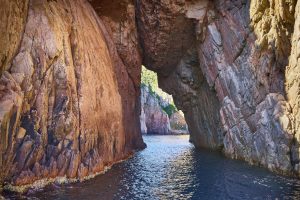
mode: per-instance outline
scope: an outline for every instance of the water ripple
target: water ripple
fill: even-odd
[[[130,159],[122,163],[116,165],[107,173],[87,182],[61,186],[51,185],[43,190],[34,191],[24,196],[15,196],[10,193],[7,197],[13,199],[17,198],[30,199],[106,199],[147,199],[151,200],[162,199],[176,199],[180,200],[191,199],[256,199],[300,199],[300,181],[298,180],[279,176],[257,167],[250,166],[243,162],[224,158],[221,154],[203,150],[197,150],[189,143],[187,136],[147,136],[143,138],[147,144],[148,148],[138,153]]]

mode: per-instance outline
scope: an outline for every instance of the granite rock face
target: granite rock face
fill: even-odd
[[[196,146],[223,150],[228,157],[246,160],[250,163],[261,165],[277,172],[291,174],[299,174],[299,143],[300,137],[299,124],[299,94],[300,2],[296,0],[281,1],[267,0],[197,0],[193,1],[181,0],[123,0],[119,1],[97,0],[59,0],[55,1],[37,0],[1,0],[0,21],[0,164],[0,183],[6,182],[15,185],[25,185],[44,178],[66,177],[71,178],[82,178],[102,171],[106,167],[130,155],[134,150],[144,147],[140,132],[140,84],[141,64],[157,72],[160,87],[173,96],[176,106],[183,111],[188,124],[191,140]]]
[[[142,134],[172,135],[173,134],[188,134],[188,128],[183,113],[179,111],[175,108],[170,111],[166,111],[173,103],[172,97],[168,96],[165,97],[161,96],[150,89],[145,85],[141,85],[141,113],[140,117],[141,129]]]
[[[153,70],[157,71],[159,80],[159,84],[162,89],[173,96],[176,106],[185,113],[186,120],[189,126],[191,141],[197,146],[217,149],[222,145],[223,139],[223,134],[220,127],[221,123],[219,114],[220,104],[216,96],[215,91],[211,90],[201,70],[197,48],[197,27],[196,20],[192,19],[194,17],[201,22],[206,14],[208,6],[208,2],[203,1],[192,2],[181,1],[165,1],[160,4],[150,1],[137,1],[137,8],[138,20],[138,25],[141,42],[144,52],[144,65]]]
[[[285,71],[285,87],[287,99],[289,103],[291,110],[292,117],[289,125],[291,126],[294,137],[292,149],[292,156],[291,156],[294,167],[295,165],[295,170],[298,175],[300,174],[300,160],[299,155],[300,127],[300,119],[299,94],[300,82],[299,78],[300,72],[300,18],[300,2],[298,1],[296,5],[295,11],[295,15],[294,30],[291,40],[292,47],[289,59],[289,64]]]
[[[144,54],[143,64],[158,73],[160,87],[173,95],[177,107],[183,110],[189,127],[192,142],[197,146],[222,149],[226,155],[233,158],[242,159],[254,164],[262,165],[274,171],[291,174],[298,171],[299,165],[297,127],[297,110],[299,84],[297,83],[298,57],[297,51],[299,47],[298,42],[299,38],[297,20],[299,12],[295,11],[297,1],[241,0],[232,1],[224,0],[208,1],[204,0],[192,1],[165,1],[161,2],[146,0],[137,0],[137,11],[138,31]]]
[[[1,19],[0,28],[0,67],[0,74],[7,69],[16,53],[20,43],[22,36],[26,20],[28,9],[28,0],[16,0],[12,1],[8,0],[1,0],[0,15]]]
[[[0,150],[1,182],[5,181],[14,185],[23,185],[30,184],[39,179],[60,177],[75,178],[83,178],[103,171],[105,167],[128,156],[136,149],[144,147],[139,129],[139,89],[139,75],[132,80],[126,66],[129,62],[123,62],[115,45],[114,39],[108,31],[110,27],[103,22],[88,2],[84,0],[66,1],[49,1],[31,0],[27,7],[20,1],[18,5],[20,16],[13,20],[17,21],[12,33],[11,43],[15,45],[3,50],[6,57],[11,56],[14,49],[16,54],[11,63],[5,61],[0,81],[0,115],[1,131]],[[24,32],[19,24],[24,14],[26,19],[21,25],[25,25]],[[135,67],[140,71],[140,66],[137,59]],[[133,116],[129,121],[127,116]],[[26,13],[21,15],[21,10]],[[15,50],[17,45],[19,49]]]
[[[140,116],[141,122],[141,130],[142,134],[152,134],[163,135],[170,134],[170,130],[171,130],[169,117],[167,113],[163,111],[163,110],[157,97],[152,94],[147,86],[145,86],[141,88],[141,118]]]
[[[170,116],[170,126],[173,131],[174,131],[178,130],[179,132],[187,134],[188,132],[188,127],[183,113],[181,112],[183,111],[178,111],[174,113]]]
[[[105,26],[102,28],[105,33],[105,39],[111,55],[114,67],[115,74],[117,81],[120,95],[121,95],[123,115],[123,123],[126,127],[125,135],[126,143],[126,147],[128,150],[144,148],[145,146],[141,136],[139,116],[141,111],[140,104],[140,91],[141,73],[142,57],[138,37],[137,28],[135,20],[136,16],[135,13],[134,0],[128,0],[113,1],[103,0],[91,0],[89,1],[102,21]]]

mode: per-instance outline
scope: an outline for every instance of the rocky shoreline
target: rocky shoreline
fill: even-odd
[[[35,190],[43,188],[51,184],[59,184],[59,185],[63,184],[67,184],[87,181],[105,173],[113,167],[113,165],[117,164],[131,158],[134,154],[134,152],[127,157],[123,159],[110,164],[110,165],[105,166],[103,170],[87,176],[79,178],[68,178],[67,176],[51,178],[40,179],[35,181],[32,183],[25,185],[18,186],[9,184],[5,184],[2,189],[2,191],[12,192],[17,193],[25,193],[29,191],[30,190]],[[0,192],[0,199],[2,197]]]

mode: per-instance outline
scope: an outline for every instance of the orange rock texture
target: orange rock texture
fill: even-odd
[[[9,18],[7,33],[3,33],[10,41],[0,40],[6,43],[3,50],[3,71],[0,81],[0,111],[1,133],[0,151],[1,181],[6,181],[15,185],[25,185],[40,179],[67,176],[67,178],[81,178],[103,171],[105,166],[109,166],[115,162],[127,157],[136,150],[144,147],[139,128],[139,75],[132,79],[126,65],[130,65],[133,70],[140,73],[141,64],[138,55],[136,61],[123,61],[117,49],[113,38],[109,31],[110,27],[100,18],[89,3],[85,0],[65,1],[47,1],[33,0],[26,4],[8,2],[10,8],[7,12],[16,18]],[[20,16],[15,16],[16,11]]]
[[[300,171],[299,144],[300,140],[299,99],[300,83],[299,44],[300,2],[296,0],[279,1],[269,0],[163,0],[89,0],[2,0],[0,10],[0,169],[0,182],[15,185],[26,185],[40,179],[62,177],[82,179],[87,176],[102,172],[104,168],[131,155],[134,151],[145,147],[140,132],[140,86],[141,64],[158,73],[159,85],[163,90],[173,95],[176,106],[183,111],[188,125],[192,143],[199,147],[222,150],[228,157],[245,160],[250,163],[259,165],[280,173],[298,175]]]

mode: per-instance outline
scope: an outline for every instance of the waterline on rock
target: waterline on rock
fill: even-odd
[[[24,193],[31,189],[36,190],[41,189],[51,184],[58,184],[58,185],[82,182],[84,182],[94,178],[100,175],[102,175],[106,173],[116,164],[118,164],[127,160],[131,158],[134,154],[130,155],[124,159],[117,161],[116,162],[109,166],[105,166],[103,170],[94,174],[89,175],[82,178],[67,178],[66,176],[53,178],[48,178],[35,181],[31,184],[28,184],[20,186],[16,186],[11,184],[7,184],[3,186],[3,190],[5,191],[12,192],[20,193]]]
[[[61,198],[68,199],[147,199],[151,200],[168,199],[239,199],[272,199],[297,198],[300,194],[300,180],[277,175],[263,168],[252,166],[243,161],[228,159],[221,153],[203,149],[198,150],[193,145],[188,142],[189,137],[185,135],[183,136],[144,136],[144,139],[148,146],[147,148],[137,153],[129,159],[114,166],[104,174],[88,180],[83,183],[78,182],[73,184],[49,185],[44,189],[37,191],[33,191],[25,195],[26,198],[37,198],[42,199],[46,197],[53,199]]]

